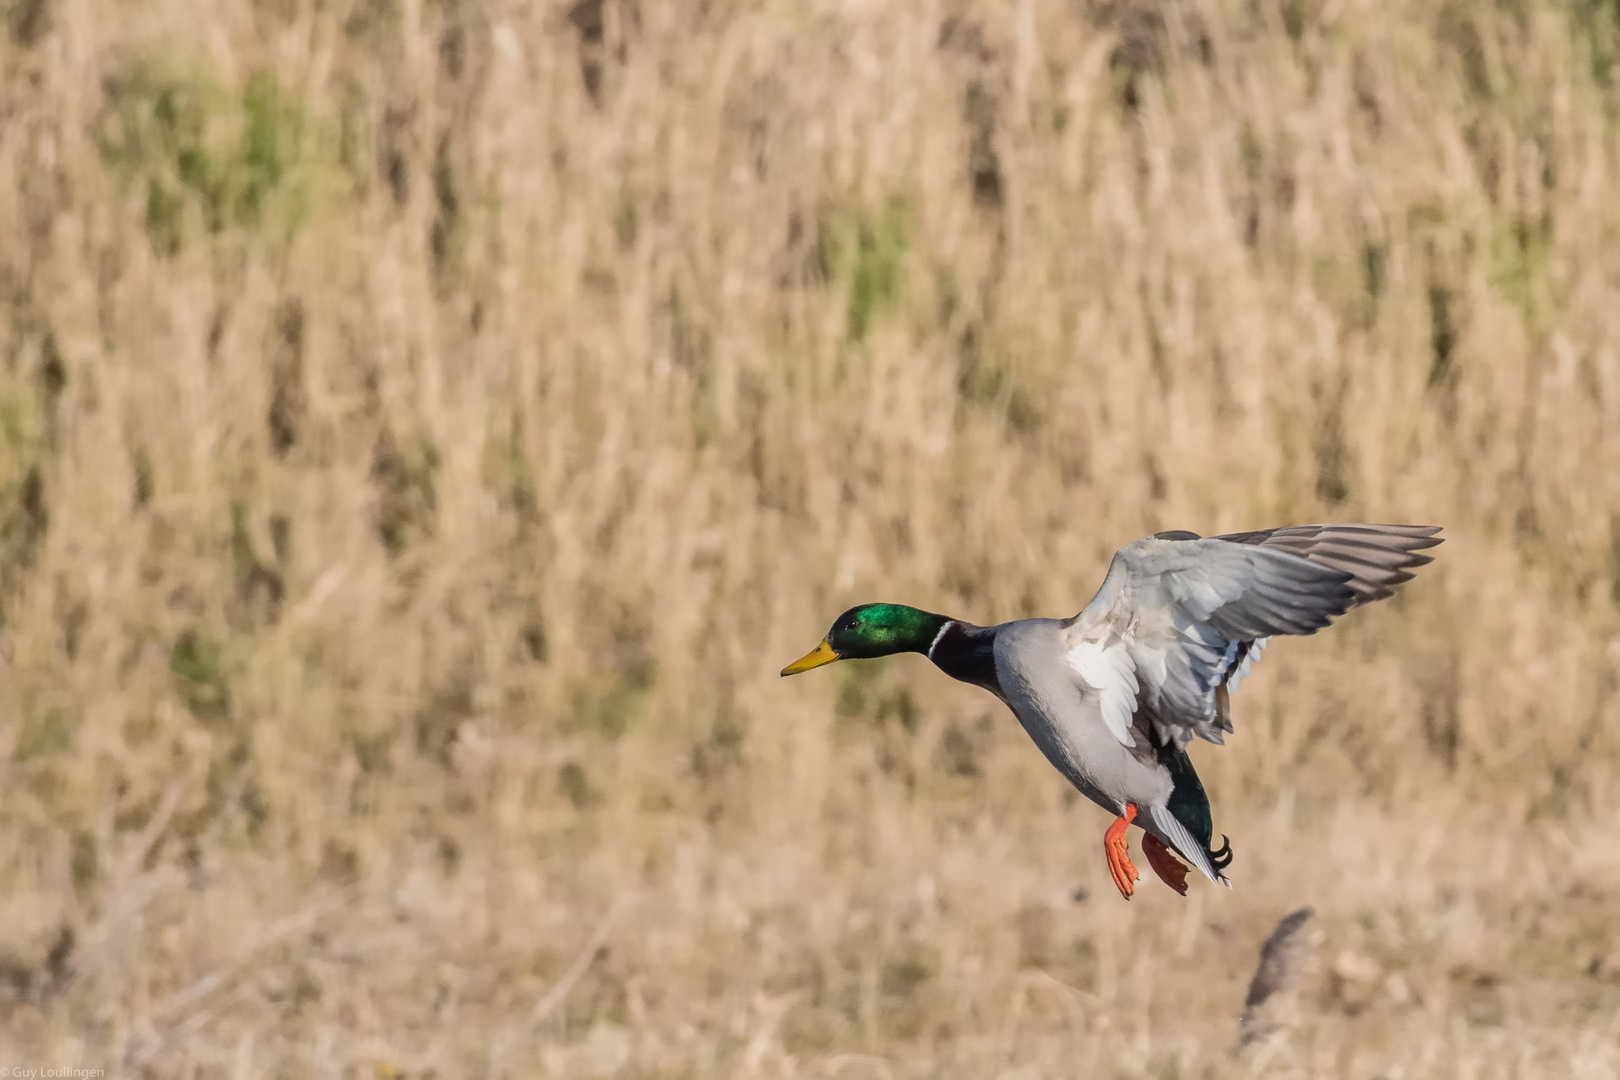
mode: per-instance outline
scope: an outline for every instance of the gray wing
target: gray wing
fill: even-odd
[[[1378,524],[1320,524],[1282,527],[1260,531],[1219,535],[1213,539],[1282,551],[1351,575],[1347,582],[1355,596],[1351,607],[1391,596],[1396,586],[1413,578],[1411,569],[1432,562],[1432,557],[1415,553],[1441,544],[1440,527]]]
[[[1130,731],[1134,714],[1141,710],[1158,740],[1183,745],[1194,734],[1219,744],[1232,728],[1227,696],[1270,635],[1310,634],[1357,605],[1385,597],[1432,557],[1417,553],[1440,543],[1432,527],[1373,525],[1311,525],[1201,539],[1190,533],[1161,534],[1124,547],[1115,557],[1101,589],[1085,610],[1064,624],[1070,665],[1101,696],[1103,719],[1123,744],[1136,745]]]

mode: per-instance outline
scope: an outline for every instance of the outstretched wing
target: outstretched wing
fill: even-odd
[[[1100,696],[1104,721],[1123,744],[1134,747],[1133,721],[1145,720],[1158,742],[1184,745],[1193,734],[1219,744],[1232,728],[1226,697],[1271,635],[1313,633],[1353,607],[1386,597],[1432,557],[1417,553],[1440,543],[1437,528],[1393,525],[1306,525],[1201,539],[1190,533],[1158,534],[1117,551],[1101,589],[1084,611],[1064,624],[1070,665]]]
[[[1351,524],[1347,525],[1298,525],[1251,532],[1218,535],[1212,539],[1282,551],[1351,575],[1347,583],[1356,595],[1351,607],[1391,596],[1396,586],[1413,578],[1411,569],[1431,562],[1433,557],[1414,553],[1440,545],[1440,527],[1392,525]]]

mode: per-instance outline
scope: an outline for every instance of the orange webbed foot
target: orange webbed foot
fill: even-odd
[[[1188,889],[1187,880],[1188,868],[1176,858],[1170,849],[1152,833],[1145,833],[1142,842],[1143,851],[1150,865],[1161,880],[1179,894],[1183,896],[1187,895]]]
[[[1128,900],[1134,895],[1134,883],[1140,876],[1129,857],[1125,837],[1127,828],[1137,814],[1135,803],[1128,803],[1123,814],[1106,830],[1104,841],[1105,853],[1114,882],[1124,898]]]

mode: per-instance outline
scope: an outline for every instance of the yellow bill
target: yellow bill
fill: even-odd
[[[803,672],[841,659],[825,638],[815,649],[782,670],[781,675],[786,676]]]

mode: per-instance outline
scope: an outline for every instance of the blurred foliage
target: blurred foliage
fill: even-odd
[[[821,258],[839,280],[848,282],[848,337],[855,342],[863,341],[877,319],[895,307],[904,282],[908,241],[905,203],[895,198],[875,212],[858,211],[832,215],[824,226],[820,242],[823,251]]]
[[[279,196],[285,200],[286,228],[294,229],[305,214],[295,170],[309,140],[303,108],[288,100],[272,74],[261,72],[250,76],[236,94],[205,75],[171,76],[156,67],[139,65],[110,84],[106,108],[96,124],[97,136],[105,162],[132,188],[145,190],[145,227],[155,252],[169,257],[179,253],[190,235],[217,234],[228,228],[252,229],[260,225],[269,200]]]

